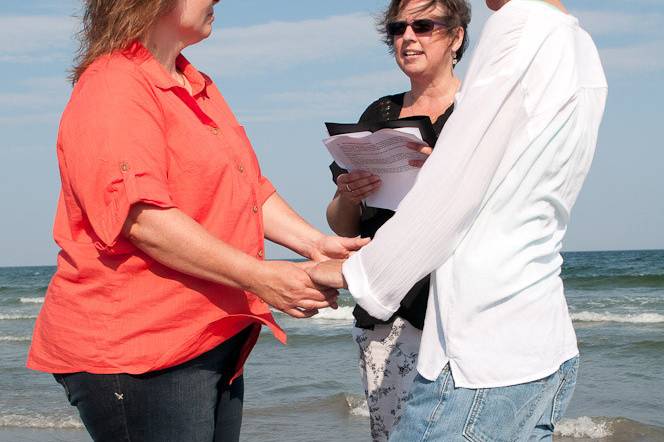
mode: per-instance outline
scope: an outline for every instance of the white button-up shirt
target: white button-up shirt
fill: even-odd
[[[572,208],[591,164],[607,94],[607,84],[595,44],[576,19],[539,0],[512,0],[489,19],[473,56],[455,111],[443,129],[435,149],[420,172],[415,185],[399,206],[396,215],[380,229],[371,243],[350,258],[342,267],[347,284],[357,303],[378,319],[387,319],[398,309],[400,301],[414,283],[432,271],[431,291],[419,354],[418,371],[426,379],[435,380],[448,361],[457,387],[486,388],[514,385],[539,379],[554,373],[563,362],[579,354],[560,276],[562,258],[559,253]]]

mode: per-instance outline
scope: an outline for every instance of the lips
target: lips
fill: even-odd
[[[416,57],[424,54],[424,52],[419,50],[407,49],[408,50],[404,50],[401,52],[402,56],[407,58],[412,57]]]

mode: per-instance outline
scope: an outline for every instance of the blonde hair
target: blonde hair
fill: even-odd
[[[72,83],[76,83],[87,67],[100,56],[124,49],[132,42],[143,37],[158,18],[171,11],[176,5],[177,0],[85,0],[81,31],[77,35],[80,45],[76,55],[70,77]]]

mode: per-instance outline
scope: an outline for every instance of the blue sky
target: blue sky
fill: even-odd
[[[388,0],[288,0],[221,0],[212,38],[184,51],[193,63],[213,77],[251,138],[264,171],[287,200],[314,225],[328,232],[323,212],[334,190],[327,167],[330,159],[322,144],[324,121],[353,122],[370,102],[381,96],[406,90],[409,84],[379,40],[373,26],[373,16],[385,6]],[[609,100],[593,168],[575,208],[564,249],[569,250],[664,248],[664,110],[664,2],[660,0],[568,0],[566,4],[593,36],[600,50],[610,86]],[[73,36],[80,2],[73,0],[2,0],[0,7],[0,62],[2,66],[0,93],[0,266],[54,264],[57,249],[50,235],[59,188],[55,143],[59,118],[71,88],[65,80],[75,47]],[[471,48],[477,41],[481,27],[489,14],[482,0],[472,0]],[[268,247],[268,257],[291,257],[282,248]],[[463,74],[467,58],[458,71]]]

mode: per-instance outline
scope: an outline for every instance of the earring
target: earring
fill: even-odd
[[[454,51],[452,52],[452,56],[453,62],[452,60],[453,65],[456,65],[458,62],[456,51]]]

